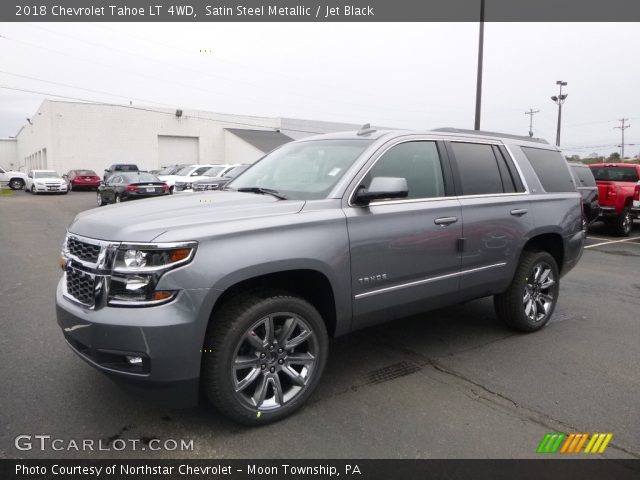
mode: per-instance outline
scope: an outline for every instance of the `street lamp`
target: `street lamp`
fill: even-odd
[[[560,80],[555,83],[560,87],[559,96],[552,96],[551,99],[553,101],[558,105],[558,120],[557,127],[556,146],[560,146],[561,121],[562,105],[565,101],[568,95],[569,94],[562,94],[562,87],[567,85],[567,83]]]

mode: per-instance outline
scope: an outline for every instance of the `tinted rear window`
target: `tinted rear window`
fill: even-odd
[[[139,173],[124,173],[121,175],[126,183],[150,182],[162,182],[155,175],[144,172]]]
[[[130,164],[123,164],[119,165],[116,165],[115,168],[116,171],[138,171],[138,167],[136,165]]]
[[[603,167],[590,167],[593,174],[596,180],[630,182],[637,182],[639,179],[636,168],[632,167],[605,166]]]
[[[521,147],[538,177],[543,187],[546,192],[570,192],[575,191],[575,186],[566,161],[560,152],[529,147]]]
[[[452,142],[451,145],[458,168],[461,185],[462,195],[471,195],[504,193],[501,174],[496,158],[491,145],[484,144],[464,143]]]
[[[596,183],[595,179],[589,168],[585,166],[571,165],[571,167],[576,178],[578,180],[579,186],[586,187],[595,187]]]
[[[90,170],[79,170],[74,173],[78,176],[97,176],[95,172]]]

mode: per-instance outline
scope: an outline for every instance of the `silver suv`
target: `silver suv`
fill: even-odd
[[[309,398],[319,381],[327,359],[329,338],[386,321],[486,296],[494,296],[497,317],[519,332],[536,332],[548,322],[558,301],[560,278],[576,265],[583,251],[581,199],[562,154],[544,141],[505,135],[447,129],[424,132],[363,130],[357,132],[323,135],[286,144],[264,157],[219,191],[121,204],[83,212],[70,224],[62,252],[64,273],[57,290],[57,319],[70,346],[82,359],[138,392],[151,392],[157,399],[161,388],[174,405],[194,405],[201,390],[222,413],[244,424],[261,424],[288,416]]]

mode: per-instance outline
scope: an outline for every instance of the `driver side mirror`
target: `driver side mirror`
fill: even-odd
[[[372,179],[368,189],[363,188],[357,191],[355,198],[355,203],[362,206],[368,205],[372,200],[407,198],[408,194],[408,186],[405,178],[397,177],[376,177]]]

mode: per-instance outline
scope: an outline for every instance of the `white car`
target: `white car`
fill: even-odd
[[[176,174],[172,175],[158,175],[158,178],[170,186],[172,194],[173,192],[175,183],[178,178],[182,179],[183,177],[198,176],[210,168],[216,166],[212,164],[193,164],[184,167],[177,172]]]
[[[20,190],[25,186],[27,178],[27,174],[21,172],[13,171],[9,171],[4,169],[0,167],[0,187],[8,186],[13,190]]]
[[[56,172],[51,170],[30,170],[27,176],[25,190],[33,194],[42,193],[62,193],[66,194],[68,190],[67,182]]]
[[[190,172],[190,174],[186,168],[182,170],[175,176],[173,193],[179,193],[192,192],[192,185],[195,181],[211,177],[220,176],[234,167],[234,165],[224,164],[217,165],[209,165],[208,168],[204,169],[199,168]]]

